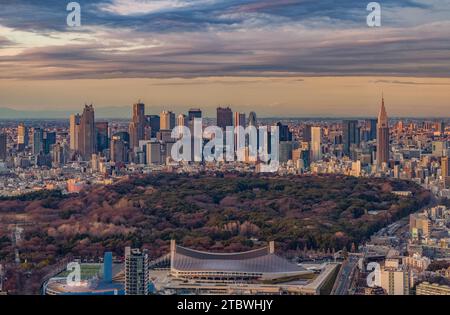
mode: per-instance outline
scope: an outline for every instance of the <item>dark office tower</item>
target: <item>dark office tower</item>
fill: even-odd
[[[375,140],[377,136],[377,119],[368,119],[366,122],[368,130],[369,130],[369,140]]]
[[[202,118],[202,111],[199,109],[190,109],[188,113],[188,119],[189,121],[193,121],[196,118]]]
[[[358,121],[356,120],[344,120],[342,125],[343,135],[343,144],[344,154],[348,156],[350,155],[350,151],[352,144],[359,144],[360,135],[359,134]]]
[[[102,152],[107,149],[108,149],[109,145],[108,128],[108,122],[97,122],[95,123],[96,133],[96,138],[97,152]]]
[[[149,273],[149,260],[147,250],[140,251],[139,249],[131,249],[130,247],[126,247],[125,252],[125,295],[148,295]]]
[[[252,126],[257,127],[257,118],[256,113],[252,111],[253,112],[250,112],[248,119],[248,126]]]
[[[121,162],[125,163],[128,162],[128,156],[130,136],[127,132],[119,132],[115,134],[114,134],[111,139],[110,158],[111,162]]]
[[[44,133],[43,129],[39,128],[33,128],[33,149],[32,151],[33,155],[37,155],[44,151]]]
[[[80,154],[83,158],[83,159],[87,161],[91,159],[92,154],[96,152],[96,145],[95,118],[93,104],[89,105],[85,105],[84,111],[80,118],[79,133],[78,139],[79,145],[78,149]]]
[[[21,122],[18,126],[18,135],[17,142],[19,151],[23,151],[28,145],[29,143],[28,128],[22,123]]]
[[[225,108],[220,107],[218,108],[217,109],[217,126],[223,129],[224,130],[229,126],[233,126],[233,113],[231,109],[229,107]]]
[[[43,150],[44,154],[49,154],[53,145],[56,143],[56,132],[44,132],[43,140],[44,146]]]
[[[311,142],[311,131],[312,125],[308,124],[306,124],[303,130],[303,141],[307,142]]]
[[[145,132],[145,105],[139,102],[133,105],[133,113],[132,120],[129,126],[130,142],[130,147],[133,149],[139,146],[139,141],[144,140]]]
[[[382,103],[380,111],[378,118],[377,133],[377,165],[380,167],[384,163],[388,163],[389,159],[389,131],[388,118],[384,102],[384,96],[382,99]]]
[[[290,130],[289,131],[289,126],[285,125],[284,125],[280,122],[278,122],[277,125],[279,128],[280,142],[283,141],[292,141],[292,134]]]
[[[0,136],[0,160],[1,160],[5,161],[7,156],[7,134],[5,133],[1,133]]]
[[[160,130],[160,116],[156,115],[147,115],[146,118],[148,127],[149,125],[151,129],[151,136],[152,138],[156,137],[156,135]]]
[[[442,134],[446,133],[445,132],[446,125],[444,121],[440,121],[442,122],[438,122],[437,127],[437,131],[441,133]]]

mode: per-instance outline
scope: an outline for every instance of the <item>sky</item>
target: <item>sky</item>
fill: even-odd
[[[99,107],[129,106],[139,99],[146,103],[148,113],[165,108],[180,112],[192,107],[201,107],[211,117],[216,106],[230,105],[236,111],[255,111],[261,116],[356,116],[377,115],[382,91],[385,96],[388,113],[392,116],[449,116],[450,98],[450,0],[381,0],[381,27],[369,28],[366,22],[368,1],[360,0],[148,0],[80,0],[82,26],[74,28],[66,25],[68,0],[0,0],[0,106],[21,110],[58,109],[64,108],[78,110],[87,102]]]

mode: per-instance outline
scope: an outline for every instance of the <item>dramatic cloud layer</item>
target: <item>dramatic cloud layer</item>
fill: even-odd
[[[344,1],[320,0],[87,0],[79,1],[82,8],[82,28],[70,29],[65,23],[67,14],[65,7],[69,1],[55,0],[0,0],[0,79],[83,79],[118,78],[161,78],[225,76],[265,77],[278,76],[351,76],[359,75],[376,76],[448,77],[450,72],[450,0],[382,0],[382,28],[373,29],[366,26],[366,6],[369,1],[354,0]]]

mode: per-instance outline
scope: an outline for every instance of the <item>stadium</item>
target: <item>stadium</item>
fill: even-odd
[[[170,253],[163,257],[150,263],[150,279],[154,285],[155,293],[162,294],[319,294],[336,274],[337,264],[326,264],[317,272],[291,262],[275,254],[275,247],[274,242],[270,242],[267,246],[246,252],[234,253],[214,253],[199,251],[176,245],[175,241],[171,241]]]
[[[46,281],[43,286],[43,294],[48,295],[125,295],[122,274],[123,264],[117,264],[112,262],[112,253],[108,252],[105,254],[103,263],[98,263],[80,264],[80,275],[81,279],[80,283],[76,285],[70,284],[67,281],[67,276],[69,275],[69,271],[64,271]]]

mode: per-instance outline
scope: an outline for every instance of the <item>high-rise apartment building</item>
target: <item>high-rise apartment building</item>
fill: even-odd
[[[96,152],[96,141],[95,118],[94,109],[93,105],[86,105],[80,118],[78,138],[78,150],[80,154],[84,160],[90,160],[92,154]]]
[[[130,247],[126,247],[125,252],[125,295],[148,295],[149,273],[149,260],[147,250],[131,249]]]
[[[394,259],[387,259],[384,266],[381,268],[380,273],[381,287],[385,290],[388,295],[409,295],[410,289],[410,274],[405,266],[399,264],[398,260]]]
[[[382,103],[378,118],[377,133],[377,155],[376,153],[377,161],[377,166],[380,167],[385,163],[388,163],[389,159],[389,152],[390,140],[388,119],[383,96]]]

